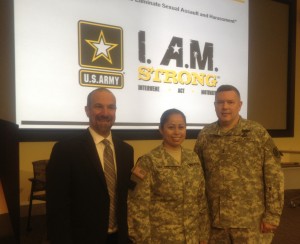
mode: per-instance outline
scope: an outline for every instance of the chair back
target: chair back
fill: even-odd
[[[31,190],[29,200],[28,216],[27,225],[27,231],[29,231],[32,229],[31,226],[31,215],[32,209],[33,203],[32,205],[33,200],[47,201],[46,200],[46,168],[49,160],[38,160],[32,162],[33,168],[33,173],[34,177],[28,178],[31,183]]]
[[[46,176],[46,168],[49,160],[37,160],[39,161],[34,161],[32,162],[33,166],[33,171],[35,183],[34,186],[34,191],[41,191],[45,190]]]

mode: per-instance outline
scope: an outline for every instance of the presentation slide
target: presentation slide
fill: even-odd
[[[247,0],[109,0],[14,0],[16,112],[16,121],[20,128],[35,128],[82,129],[87,127],[88,119],[84,110],[88,93],[99,87],[109,88],[116,95],[117,103],[116,123],[112,129],[157,129],[161,114],[167,109],[177,108],[186,114],[188,129],[201,129],[204,125],[215,121],[214,98],[216,89],[223,84],[235,85],[240,91],[243,102],[241,116],[247,118],[248,72],[248,18],[249,4]]]

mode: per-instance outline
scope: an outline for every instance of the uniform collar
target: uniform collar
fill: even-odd
[[[165,149],[162,143],[160,146],[160,148],[162,157],[162,161],[165,166],[181,166],[181,163],[174,159]]]
[[[222,132],[220,127],[217,121],[216,123],[215,123],[213,132],[212,134],[223,136],[230,135],[244,135],[246,130],[247,134],[250,130],[245,127],[245,121],[247,121],[240,116],[240,118],[238,122],[235,127],[234,127],[228,131],[224,133],[225,132]]]

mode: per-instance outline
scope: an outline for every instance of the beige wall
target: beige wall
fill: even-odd
[[[298,0],[297,3],[297,21],[296,52],[296,66],[295,68],[296,72],[295,81],[296,79],[295,86],[295,123],[294,137],[292,138],[276,138],[275,141],[280,149],[285,150],[296,150],[300,151],[300,0]]]
[[[28,199],[30,188],[28,178],[32,176],[32,166],[31,162],[35,160],[49,158],[51,151],[54,142],[40,142],[36,143],[32,142],[25,142],[20,144],[20,199],[21,205],[28,204]],[[293,150],[300,151],[300,0],[298,0],[297,13],[297,40],[296,61],[296,87],[295,92],[296,96],[295,107],[295,134],[293,138],[276,138],[274,139],[276,143],[280,150]],[[153,148],[161,142],[157,140],[146,140],[144,141],[128,141],[135,149],[135,159],[147,152],[152,148]],[[300,161],[300,155],[292,154],[284,155],[284,161]],[[192,149],[196,140],[185,140],[184,146]],[[298,177],[298,181],[300,181],[300,177]]]

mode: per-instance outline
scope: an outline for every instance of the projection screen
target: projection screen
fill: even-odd
[[[117,97],[117,115],[114,129],[156,129],[162,112],[170,108],[177,108],[185,113],[189,129],[200,129],[205,125],[216,120],[213,102],[216,89],[223,84],[232,84],[240,90],[243,103],[241,115],[247,118],[248,60],[248,0],[230,0],[226,1],[212,0],[120,0],[14,0],[16,108],[16,121],[20,128],[42,128],[76,129],[86,128],[88,120],[84,111],[87,94],[97,87],[108,87]]]

